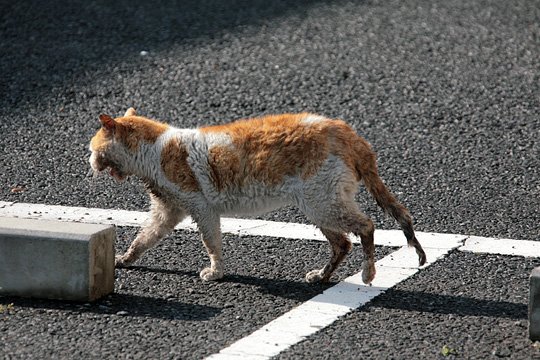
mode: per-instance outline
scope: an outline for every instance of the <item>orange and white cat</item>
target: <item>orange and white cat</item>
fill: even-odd
[[[120,181],[129,175],[138,176],[145,183],[151,198],[151,218],[134,240],[125,254],[116,257],[116,266],[126,266],[137,260],[145,251],[153,246],[189,214],[196,223],[210,258],[210,266],[201,271],[200,277],[205,280],[216,280],[222,278],[224,273],[220,227],[220,215],[228,213],[250,213],[267,211],[288,204],[294,204],[321,230],[331,245],[331,258],[323,268],[306,273],[306,282],[327,281],[351,248],[348,232],[360,236],[364,254],[362,280],[369,284],[375,276],[374,253],[374,226],[371,220],[359,210],[354,200],[359,184],[363,182],[378,204],[400,224],[410,246],[415,246],[421,266],[426,262],[426,256],[414,233],[411,217],[407,209],[396,200],[383,183],[378,174],[375,155],[369,144],[344,122],[308,113],[274,115],[238,121],[223,125],[203,127],[196,129],[181,129],[136,115],[135,109],[129,108],[123,116],[115,119],[107,115],[99,115],[102,126],[90,142],[90,164],[95,173],[108,169],[113,177]]]

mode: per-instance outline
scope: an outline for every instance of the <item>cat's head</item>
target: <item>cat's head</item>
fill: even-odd
[[[99,115],[99,119],[101,123],[101,127],[93,137],[90,143],[90,151],[92,152],[89,160],[91,167],[95,174],[108,170],[113,177],[119,181],[123,181],[126,177],[135,173],[140,161],[142,157],[140,153],[145,144],[152,144],[157,138],[157,137],[167,129],[167,125],[137,116],[134,109],[128,109],[123,117],[116,118],[103,114]]]

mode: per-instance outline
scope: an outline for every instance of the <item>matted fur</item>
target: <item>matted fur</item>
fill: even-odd
[[[236,121],[228,124],[191,129],[178,129],[163,123],[138,116],[132,107],[123,116],[115,119],[107,115],[100,115],[102,127],[90,141],[90,161],[92,169],[97,172],[109,169],[112,176],[121,181],[130,174],[140,177],[146,185],[151,197],[151,219],[138,234],[125,254],[116,257],[116,266],[130,265],[176,226],[188,214],[197,223],[210,258],[210,266],[201,271],[201,279],[214,280],[224,277],[219,216],[226,213],[250,213],[271,210],[286,204],[295,204],[320,229],[331,245],[331,258],[323,268],[311,271],[306,276],[307,282],[328,281],[338,265],[352,248],[347,233],[360,236],[364,254],[362,279],[369,284],[375,276],[373,231],[373,222],[357,208],[354,198],[361,180],[380,206],[397,220],[403,229],[409,245],[416,247],[420,265],[425,264],[426,256],[415,236],[410,215],[388,190],[378,175],[375,155],[369,144],[344,122],[308,113],[275,115]]]

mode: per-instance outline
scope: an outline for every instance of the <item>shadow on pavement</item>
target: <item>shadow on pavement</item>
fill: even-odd
[[[306,9],[319,3],[332,2],[328,0],[281,0],[277,1],[255,0],[246,1],[198,0],[169,0],[156,2],[137,0],[99,1],[65,0],[55,1],[8,1],[0,5],[0,35],[3,53],[7,55],[0,58],[0,73],[4,75],[0,81],[0,102],[13,107],[19,106],[22,100],[35,101],[35,97],[57,87],[64,87],[83,80],[97,80],[95,73],[110,63],[118,64],[116,71],[122,72],[122,63],[141,61],[140,51],[158,52],[186,42],[196,44],[216,41],[222,34],[249,26],[261,26],[275,18],[293,13],[301,17]]]
[[[450,314],[458,316],[477,316],[514,319],[519,320],[527,319],[528,309],[527,304],[515,303],[514,302],[490,300],[477,299],[465,296],[446,295],[411,291],[397,290],[390,289],[376,299],[372,306],[377,307],[419,312],[423,313]]]
[[[452,314],[458,316],[482,316],[514,319],[518,320],[527,319],[527,305],[513,302],[477,299],[465,296],[446,295],[394,289],[390,289],[380,295],[371,302],[370,306],[419,312],[442,314]],[[303,281],[297,281],[282,279],[277,279],[233,274],[225,276],[220,282],[227,284],[239,284],[256,286],[259,292],[270,295],[304,302],[321,293],[336,283],[320,284],[309,284]],[[198,273],[191,271],[187,272],[138,266],[130,268],[150,272],[192,276],[198,278]]]
[[[54,300],[21,298],[15,297],[0,297],[0,304],[8,304],[13,303],[13,308],[29,308],[38,309],[43,311],[52,310],[65,311],[75,313],[91,313],[103,315],[129,316],[132,317],[147,317],[171,320],[200,321],[208,320],[214,317],[220,313],[222,309],[215,307],[181,302],[174,299],[161,299],[163,298],[121,293],[114,293],[98,301],[92,303],[88,303]]]
[[[326,284],[309,284],[302,280],[297,281],[295,280],[269,278],[234,274],[226,274],[223,279],[217,282],[232,286],[238,284],[250,286],[255,286],[260,293],[266,294],[274,296],[303,302],[308,300],[312,297],[317,295],[335,284],[331,282]],[[142,266],[132,266],[128,269],[145,272],[169,274],[194,277],[199,279],[199,272],[191,271],[174,270]]]
[[[148,317],[166,319],[197,321],[209,320],[221,312],[223,308],[181,302],[173,298],[163,299],[158,294],[154,297],[123,293],[115,293],[93,303],[87,303],[12,297],[0,297],[0,304],[8,304],[13,303],[15,308],[30,308],[46,310],[55,310],[84,313],[107,314],[121,316]],[[421,313],[450,314],[458,316],[477,316],[514,319],[519,320],[527,319],[527,305],[512,302],[476,299],[463,296],[444,295],[411,291],[395,290],[391,289],[380,295],[367,306],[412,311]],[[226,285],[242,284],[256,286],[261,293],[303,302],[321,293],[334,284],[308,284],[303,282],[255,277],[242,275],[231,275],[226,277],[220,282]],[[188,272],[165,270],[143,267],[133,267],[132,270],[194,276],[199,276],[194,272]],[[190,299],[188,295],[183,297]]]

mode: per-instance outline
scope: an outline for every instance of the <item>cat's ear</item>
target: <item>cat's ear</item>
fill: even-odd
[[[105,114],[100,114],[99,117],[99,119],[104,129],[109,131],[114,132],[115,129],[117,125],[116,121],[110,116]]]
[[[136,114],[136,110],[132,107],[131,107],[127,109],[124,115],[125,116],[135,116]]]

